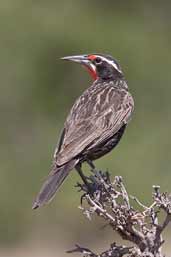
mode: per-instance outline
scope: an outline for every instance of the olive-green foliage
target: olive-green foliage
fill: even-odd
[[[0,185],[0,243],[13,243],[35,232],[46,230],[46,236],[59,233],[60,229],[69,231],[75,237],[82,227],[87,227],[87,222],[79,216],[77,208],[79,198],[73,186],[78,179],[77,175],[73,172],[52,204],[35,212],[31,210],[32,202],[50,168],[52,155],[65,118],[72,104],[82,91],[90,85],[91,80],[84,70],[78,65],[61,61],[59,57],[75,54],[98,52],[108,53],[120,61],[130,88],[135,100],[135,111],[131,122],[118,148],[107,156],[96,162],[97,166],[104,169],[108,168],[114,174],[123,176],[130,192],[148,203],[152,184],[160,184],[164,190],[170,190],[171,168],[171,141],[170,137],[171,125],[171,117],[170,113],[171,105],[171,30],[170,1],[103,1],[77,0],[73,1],[45,0],[30,1],[26,0],[0,0],[0,29],[1,33],[0,46],[0,93]]]

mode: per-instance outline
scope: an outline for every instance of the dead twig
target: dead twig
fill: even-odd
[[[132,243],[132,247],[119,246],[115,243],[111,244],[110,248],[103,253],[97,254],[87,248],[76,245],[75,249],[68,251],[70,253],[78,252],[87,257],[120,257],[124,256],[131,257],[164,257],[161,248],[164,242],[162,234],[165,229],[171,221],[171,194],[166,193],[160,193],[160,186],[153,186],[153,195],[152,193],[153,202],[149,207],[140,202],[137,198],[129,195],[123,182],[123,178],[117,175],[112,183],[108,173],[100,171],[101,172],[96,172],[88,178],[91,188],[95,190],[90,193],[87,190],[85,185],[78,183],[77,186],[83,192],[83,196],[81,196],[81,206],[79,207],[89,220],[94,215],[98,216],[105,220],[109,226],[119,234],[121,238]],[[159,213],[163,212],[166,214],[163,220],[159,225]],[[136,209],[130,204],[132,199],[137,205]],[[86,202],[86,207],[84,207],[84,202]]]

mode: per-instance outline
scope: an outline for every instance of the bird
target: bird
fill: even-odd
[[[134,108],[134,101],[132,96],[128,90],[128,86],[120,65],[112,56],[105,54],[95,54],[88,54],[68,56],[60,58],[67,61],[72,61],[81,64],[90,74],[93,80],[92,85],[86,89],[80,97],[76,101],[70,111],[64,124],[58,145],[55,150],[54,156],[51,170],[40,191],[34,201],[32,208],[35,209],[48,203],[52,200],[57,191],[71,171],[75,168],[87,186],[87,182],[82,170],[82,163],[87,162],[91,168],[95,168],[93,161],[103,156],[111,151],[119,142],[124,133],[128,123],[131,119]]]

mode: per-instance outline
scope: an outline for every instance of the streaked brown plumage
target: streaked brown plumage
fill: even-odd
[[[66,57],[64,59],[78,62],[85,66],[91,73],[95,81],[77,100],[73,106],[65,122],[59,145],[55,152],[52,170],[37,197],[33,205],[34,209],[50,201],[61,184],[71,170],[75,167],[84,180],[84,178],[81,172],[81,163],[85,161],[91,162],[91,161],[99,158],[112,150],[117,144],[121,138],[132,113],[134,106],[133,98],[128,91],[128,88],[119,64],[110,56],[99,54],[95,54],[91,55],[87,55]]]

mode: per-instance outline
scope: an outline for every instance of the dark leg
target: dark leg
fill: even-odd
[[[94,173],[96,170],[96,168],[94,164],[91,160],[88,159],[86,160],[88,164]]]
[[[86,160],[87,162],[90,167],[92,172],[93,172],[94,176],[93,174],[94,179],[95,177],[100,178],[101,174],[101,172],[97,170],[93,162],[91,161],[93,160],[87,159]]]
[[[83,173],[81,168],[81,164],[77,164],[75,168],[79,174],[83,181],[86,186],[87,187],[89,192],[91,191],[90,184],[88,183],[86,178]]]

